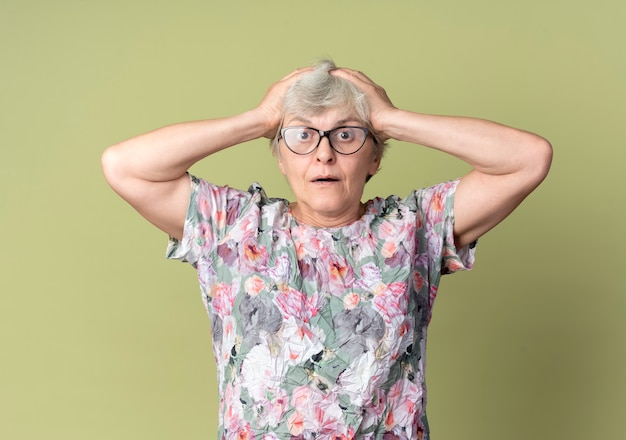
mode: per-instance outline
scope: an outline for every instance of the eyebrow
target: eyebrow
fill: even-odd
[[[362,124],[364,123],[357,118],[350,117],[352,118],[345,118],[335,122],[334,126],[339,127],[343,125],[343,124],[352,123]],[[305,124],[311,124],[310,120],[303,117],[295,117],[288,123],[291,124],[295,121],[304,123]]]

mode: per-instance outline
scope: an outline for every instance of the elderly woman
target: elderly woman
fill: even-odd
[[[273,85],[257,108],[232,117],[172,125],[110,147],[102,158],[108,183],[143,216],[170,236],[167,257],[190,262],[197,270],[203,296],[210,317],[220,393],[219,438],[308,439],[429,439],[425,405],[425,354],[427,327],[441,275],[472,267],[476,240],[506,217],[546,177],[551,159],[551,144],[536,135],[480,119],[426,115],[395,108],[382,88],[358,71],[336,67],[328,60],[313,67],[297,70]],[[461,179],[414,191],[404,198],[393,196],[361,202],[365,183],[378,171],[387,139],[411,142],[450,154],[470,164],[473,169]],[[296,199],[292,201],[268,197],[256,183],[246,191],[217,186],[187,174],[189,166],[223,149],[260,137],[272,138],[272,149]]]

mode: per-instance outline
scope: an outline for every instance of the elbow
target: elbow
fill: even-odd
[[[121,160],[119,152],[115,145],[106,149],[101,156],[101,164],[104,177],[108,184],[117,192],[118,188],[123,177],[123,171],[122,166],[123,160]]]
[[[527,166],[528,173],[533,186],[534,187],[538,186],[547,176],[551,166],[553,155],[553,149],[551,143],[543,137],[537,136],[529,147],[528,149]]]
[[[541,180],[545,179],[549,172],[552,163],[553,155],[553,148],[550,142],[546,138],[541,138],[538,142],[537,153],[537,157],[538,167],[540,170]]]

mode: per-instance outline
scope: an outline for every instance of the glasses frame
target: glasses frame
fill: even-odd
[[[302,156],[311,154],[318,148],[323,138],[326,137],[332,150],[341,155],[347,156],[355,154],[362,149],[365,144],[370,133],[368,128],[360,126],[341,126],[325,131],[316,128],[305,126],[290,126],[280,129],[280,138],[282,138],[286,147],[293,153]],[[336,149],[333,145],[331,139],[330,134],[336,131],[345,128],[358,129],[362,130],[365,134],[363,142],[355,151],[348,153],[344,153]],[[289,129],[308,129],[317,132],[319,136],[317,144],[309,151],[305,153],[300,153],[295,151],[290,147],[285,139],[284,132]]]

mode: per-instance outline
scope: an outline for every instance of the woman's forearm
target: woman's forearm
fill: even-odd
[[[395,139],[425,146],[450,154],[466,162],[479,172],[494,175],[512,174],[533,166],[533,162],[537,161],[537,155],[542,155],[549,150],[549,144],[541,136],[482,119],[463,117],[427,115],[401,110],[394,110],[392,116],[385,121],[385,135]]]
[[[254,109],[238,115],[226,118],[175,124],[130,139],[109,147],[102,156],[102,164],[105,177],[111,187],[149,221],[173,237],[181,239],[191,190],[186,172],[195,163],[212,154],[229,147],[257,138],[274,136],[281,120],[283,95],[299,77],[311,69],[301,69],[293,72],[271,86],[258,106]]]
[[[146,181],[161,182],[175,180],[185,173],[196,162],[216,152],[237,144],[261,137],[266,133],[267,129],[264,123],[264,119],[259,117],[254,110],[235,116],[219,119],[180,123],[164,127],[119,143],[109,148],[105,153],[103,160],[105,167],[114,168],[111,172]]]

